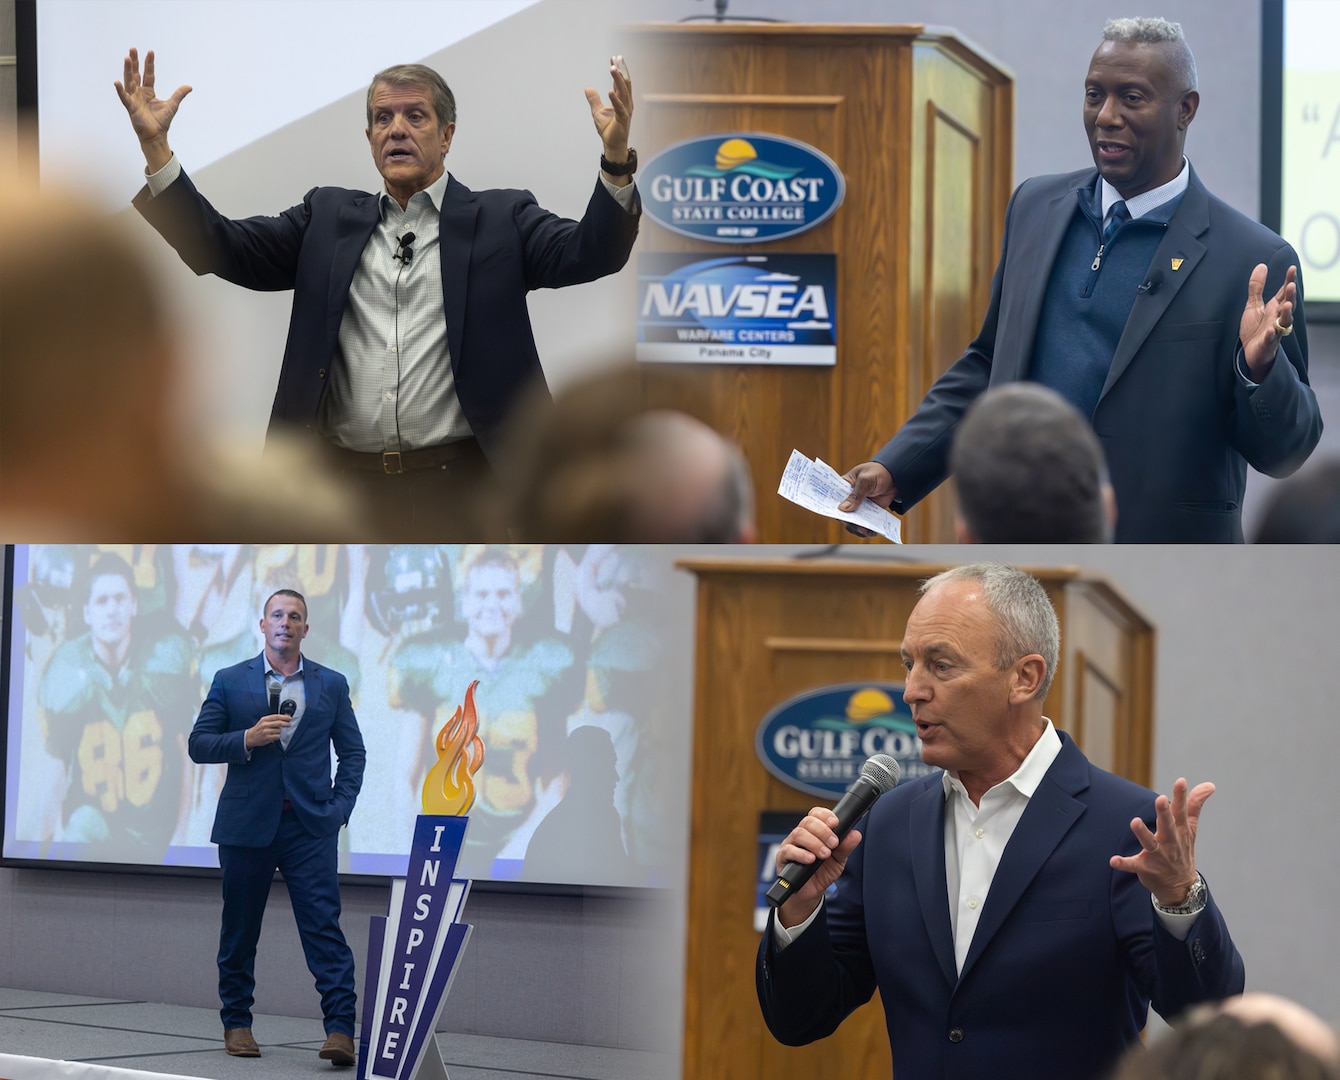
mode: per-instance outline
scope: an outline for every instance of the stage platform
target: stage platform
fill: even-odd
[[[235,1059],[224,1054],[217,1010],[0,988],[0,1054],[68,1061],[211,1080],[257,1080],[262,1077],[353,1076],[353,1068],[337,1069],[316,1056],[325,1036],[319,1020],[257,1015],[252,1030],[262,1051],[261,1059]],[[452,1080],[676,1080],[678,1064],[672,1054],[438,1032],[438,1045]]]

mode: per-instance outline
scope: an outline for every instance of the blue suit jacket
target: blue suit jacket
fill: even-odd
[[[582,220],[565,220],[539,207],[530,192],[515,190],[472,191],[451,177],[440,210],[441,271],[451,366],[462,410],[485,454],[494,460],[502,448],[502,424],[526,388],[545,383],[525,301],[528,291],[587,282],[620,270],[626,263],[638,230],[639,213],[627,213],[598,181]],[[184,173],[156,199],[143,188],[133,204],[197,274],[211,273],[253,290],[294,290],[290,326],[269,428],[313,428],[334,356],[349,289],[363,251],[379,219],[377,195],[329,186],[311,189],[302,202],[276,217],[225,218],[210,205]]]
[[[1168,1018],[1195,1002],[1239,993],[1245,970],[1213,899],[1181,942],[1159,925],[1148,893],[1134,875],[1110,869],[1109,857],[1138,848],[1128,823],[1138,815],[1152,823],[1154,793],[1092,766],[1064,732],[1063,748],[1022,815],[993,880],[960,977],[956,971],[945,870],[945,797],[939,772],[883,795],[860,827],[864,836],[839,881],[837,895],[793,944],[776,951],[770,922],[757,959],[757,988],[767,1025],[780,1042],[797,1046],[828,1035],[879,987],[897,1076],[917,1079],[1074,1080],[1103,1076],[1145,1024],[1149,1003]]]
[[[1323,428],[1315,396],[1307,381],[1306,327],[1301,303],[1295,307],[1295,334],[1284,338],[1270,372],[1255,391],[1244,388],[1234,368],[1250,272],[1258,262],[1268,264],[1267,297],[1280,288],[1289,265],[1301,265],[1295,251],[1277,235],[1211,195],[1191,169],[1188,187],[1150,264],[1161,276],[1160,288],[1136,298],[1091,421],[1105,452],[1118,506],[1117,542],[1242,542],[1241,509],[1248,464],[1272,477],[1291,474],[1316,446]],[[979,336],[930,389],[917,412],[874,457],[893,475],[899,493],[892,509],[903,513],[947,478],[950,445],[958,420],[987,387],[1028,379],[1040,312],[1051,270],[1077,203],[1076,190],[1097,183],[1093,168],[1069,174],[1033,178],[1022,183],[1009,202],[1001,257],[992,280],[990,302]]]
[[[286,751],[278,741],[252,750],[249,761],[244,741],[245,731],[270,712],[263,655],[217,672],[189,738],[189,756],[198,763],[228,763],[227,777],[219,800],[211,840],[217,844],[266,847],[277,834],[284,799],[288,799],[305,830],[316,836],[332,835],[348,822],[361,786],[366,754],[351,704],[347,680],[341,674],[302,657],[306,708]],[[330,753],[333,746],[339,762],[333,784],[330,773]]]

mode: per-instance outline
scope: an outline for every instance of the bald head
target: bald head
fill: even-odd
[[[1273,1024],[1290,1040],[1331,1066],[1340,1069],[1340,1041],[1335,1030],[1316,1015],[1298,1003],[1276,994],[1254,991],[1228,999],[1220,1006],[1223,1013],[1236,1017],[1248,1026],[1269,1023]]]

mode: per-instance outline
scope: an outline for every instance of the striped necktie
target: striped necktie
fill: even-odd
[[[1105,248],[1109,245],[1119,228],[1131,218],[1125,202],[1118,200],[1110,209],[1107,222],[1104,228],[1102,241]]]

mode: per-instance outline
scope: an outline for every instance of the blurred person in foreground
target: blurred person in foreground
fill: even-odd
[[[1300,1004],[1277,994],[1254,992],[1231,998],[1218,1005],[1194,1008],[1172,1031],[1157,1039],[1151,1047],[1133,1046],[1112,1080],[1340,1080],[1340,1042],[1334,1029]]]
[[[103,214],[73,191],[0,178],[0,378],[0,534],[27,541],[143,541],[244,539],[264,533],[265,540],[328,539],[360,532],[366,526],[354,503],[325,484],[316,462],[300,448],[285,443],[265,467],[242,447],[204,442],[190,432],[174,395],[185,372],[165,297],[141,249],[120,223]]]
[[[1119,511],[1116,542],[1242,543],[1241,510],[1248,466],[1276,478],[1294,472],[1315,448],[1323,428],[1316,397],[1308,383],[1307,343],[1298,255],[1281,237],[1211,195],[1184,155],[1185,138],[1199,107],[1195,62],[1180,25],[1156,17],[1109,20],[1084,78],[1082,116],[1093,160],[1091,169],[1024,180],[1006,210],[1003,244],[981,330],[962,355],[932,386],[917,411],[878,453],[846,474],[854,493],[840,505],[849,511],[865,496],[902,514],[946,479],[951,432],[969,405],[988,387],[1027,380],[1052,387],[1088,417],[1104,448]]]
[[[1195,843],[1203,807],[1215,786],[1176,780],[1170,799],[1095,767],[1042,712],[1060,652],[1058,618],[1040,583],[1024,572],[998,563],[958,566],[925,582],[902,641],[906,689],[924,763],[943,769],[885,793],[841,843],[832,831],[838,819],[827,807],[814,807],[782,844],[777,862],[819,863],[813,877],[769,916],[756,964],[757,994],[769,1029],[780,1042],[795,1046],[824,1038],[879,989],[897,1077],[989,1077],[993,1080],[1093,1080],[1105,1076],[1146,1025],[1149,1006],[1172,1018],[1192,1005],[1242,992],[1244,965],[1196,862]]]
[[[168,143],[169,130],[190,86],[156,97],[154,52],[147,51],[142,75],[137,50],[131,48],[116,86],[146,160],[145,185],[133,204],[197,274],[211,273],[248,289],[293,291],[291,322],[269,426],[271,436],[287,430],[309,438],[343,483],[371,504],[384,532],[399,540],[478,539],[471,515],[500,444],[500,426],[522,392],[545,383],[525,301],[529,291],[590,282],[624,267],[638,230],[640,204],[633,180],[637,156],[628,143],[634,99],[623,57],[611,57],[609,105],[590,87],[584,91],[602,148],[599,176],[582,219],[567,220],[542,209],[528,190],[469,190],[444,168],[456,128],[456,99],[441,74],[421,64],[398,64],[376,73],[367,92],[365,137],[382,184],[376,193],[322,186],[279,215],[232,220],[220,214],[196,187]]]
[[[500,511],[500,528],[511,529],[523,541],[639,543],[752,543],[755,537],[753,492],[748,467],[738,447],[706,425],[682,412],[641,409],[640,373],[620,367],[588,376],[561,391],[553,403],[531,401],[514,419],[506,475],[512,482]]]
[[[1021,383],[989,390],[971,406],[955,434],[949,462],[958,490],[957,540],[961,543],[1108,543],[1112,537],[1117,512],[1101,446],[1091,427],[1070,403],[1041,384]]]
[[[1340,543],[1340,458],[1321,462],[1276,486],[1269,496],[1268,504],[1254,534],[1253,541],[1258,544]]]

